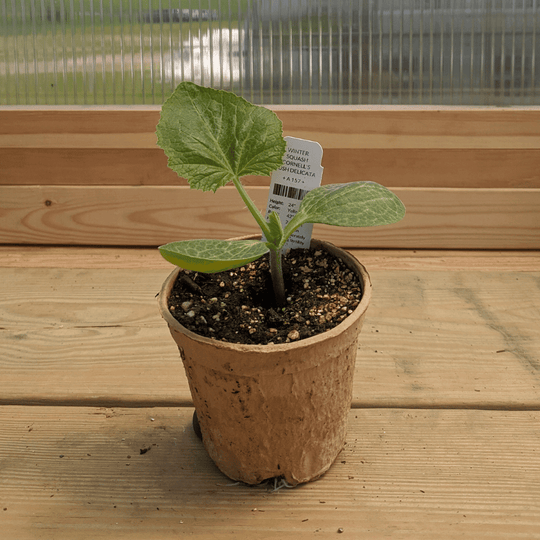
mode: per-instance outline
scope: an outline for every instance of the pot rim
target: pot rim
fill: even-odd
[[[182,269],[178,267],[171,272],[163,284],[158,297],[158,302],[162,316],[168,324],[170,328],[184,334],[191,339],[203,344],[212,346],[218,349],[250,351],[256,353],[270,353],[278,351],[298,350],[312,346],[337,336],[348,330],[366,311],[371,299],[372,285],[370,277],[366,269],[355,257],[345,250],[327,241],[312,238],[310,247],[323,247],[330,252],[340,252],[334,254],[340,257],[347,266],[358,274],[362,282],[362,298],[355,310],[338,325],[331,329],[311,337],[296,341],[282,344],[245,344],[225,342],[196,334],[184,326],[170,314],[167,301],[178,274]],[[242,237],[234,238],[232,240],[249,239],[260,239],[261,235],[251,235]]]

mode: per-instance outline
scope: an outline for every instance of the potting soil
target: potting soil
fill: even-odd
[[[301,340],[332,329],[344,320],[358,305],[362,296],[361,282],[355,274],[338,258],[321,249],[296,249],[289,252],[283,259],[283,270],[286,290],[287,304],[284,308],[276,307],[270,273],[268,254],[254,262],[237,269],[211,274],[198,273],[182,270],[175,283],[169,299],[169,311],[184,326],[195,333],[210,338],[233,343],[252,344],[278,344]]]

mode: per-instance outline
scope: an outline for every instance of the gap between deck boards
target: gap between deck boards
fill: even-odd
[[[61,399],[63,398],[49,399],[0,398],[0,406],[73,407],[136,408],[193,408],[193,402],[186,400],[163,399],[157,400],[116,399],[106,398],[102,399],[94,398]],[[372,409],[417,410],[468,410],[491,411],[515,411],[519,412],[534,411],[540,411],[540,404],[522,404],[480,403],[422,403],[413,401],[409,403],[400,400],[399,404],[395,403],[382,404],[378,403],[360,403],[356,402],[352,404],[351,410]]]

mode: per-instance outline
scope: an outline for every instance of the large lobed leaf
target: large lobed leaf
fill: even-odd
[[[405,214],[405,207],[398,197],[382,185],[372,182],[353,182],[355,183],[325,185],[311,191],[304,197],[298,212],[285,229],[285,240],[299,227],[305,223],[314,223],[350,227],[367,227],[391,224],[401,220]]]
[[[264,242],[253,240],[246,240],[230,241],[201,239],[175,242],[159,247],[160,254],[170,262],[184,269],[207,273],[213,273],[233,269],[258,259],[269,251]]]
[[[160,121],[157,127],[158,144],[167,155],[169,167],[189,181],[191,187],[207,191],[214,191],[236,178],[248,175],[268,175],[281,166],[286,143],[282,135],[282,124],[275,113],[266,108],[254,105],[233,93],[202,87],[190,82],[182,82],[162,106]]]

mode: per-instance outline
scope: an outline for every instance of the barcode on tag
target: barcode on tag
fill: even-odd
[[[302,189],[275,183],[272,192],[273,194],[301,201],[307,193],[309,191]]]
[[[285,227],[298,211],[301,202],[309,191],[320,186],[322,178],[323,167],[321,166],[322,154],[322,148],[318,142],[286,136],[287,147],[282,166],[272,174],[266,217],[272,212],[276,212],[279,216],[283,227]],[[288,240],[284,247],[285,251],[294,248],[309,248],[313,224],[305,224],[296,231]]]

